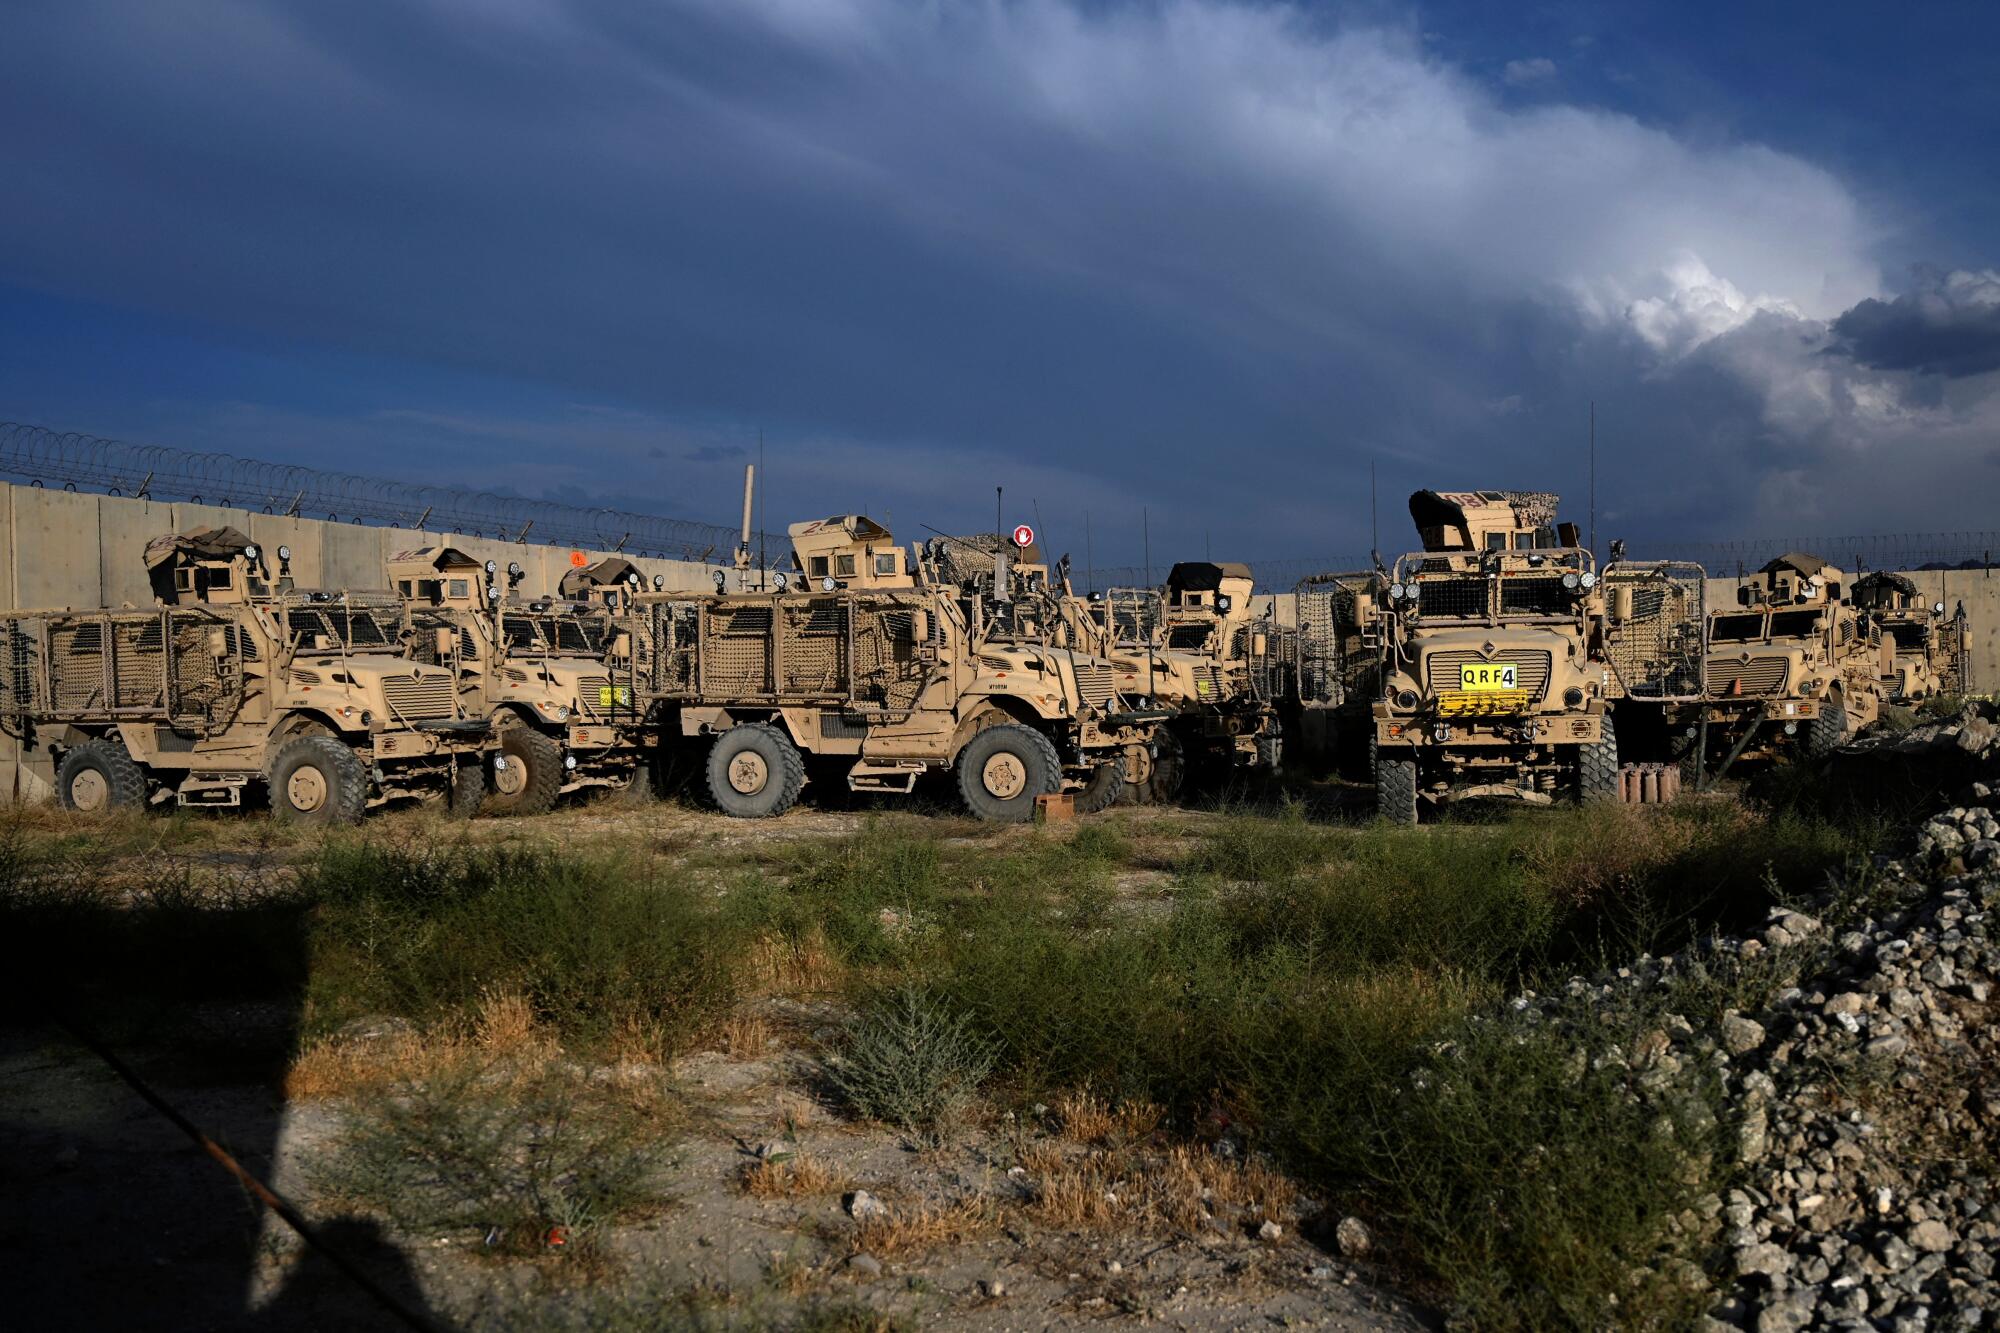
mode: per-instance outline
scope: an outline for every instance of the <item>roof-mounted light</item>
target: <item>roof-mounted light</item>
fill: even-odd
[[[829,593],[835,591],[839,586],[835,578],[831,576],[824,576],[821,581],[822,590]]]
[[[1581,585],[1579,576],[1574,570],[1563,574],[1561,581],[1564,588],[1570,591],[1577,591]]]
[[[260,556],[259,548],[254,544],[248,544],[243,548],[243,552],[246,558],[253,562],[257,561]]]
[[[292,553],[289,546],[281,545],[276,551],[281,562],[289,562]]]
[[[497,562],[492,559],[487,559],[483,564],[484,572],[490,576],[496,573],[498,568]]]
[[[522,566],[516,562],[510,562],[507,569],[510,578],[518,579],[524,577],[525,572]]]
[[[1598,581],[1598,577],[1594,572],[1586,571],[1580,574],[1579,579],[1582,588],[1586,590],[1593,588]]]

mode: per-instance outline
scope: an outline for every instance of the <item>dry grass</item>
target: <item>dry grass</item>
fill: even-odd
[[[1001,1223],[996,1201],[986,1197],[969,1197],[949,1204],[924,1205],[908,1210],[891,1205],[888,1216],[862,1221],[853,1233],[855,1248],[888,1262],[917,1255],[945,1246],[964,1244],[994,1233]]]
[[[288,1101],[321,1100],[376,1092],[426,1076],[464,1056],[464,1043],[452,1038],[427,1038],[414,1033],[402,1033],[366,1040],[331,1038],[307,1046],[288,1069],[282,1089]]]
[[[1023,1146],[1019,1156],[1034,1189],[1025,1211],[1039,1224],[1058,1230],[1142,1230],[1166,1225],[1185,1230],[1198,1230],[1212,1217],[1231,1210],[1289,1225],[1298,1200],[1293,1182],[1261,1163],[1224,1158],[1197,1147],[1176,1144],[1161,1152],[1122,1152],[1091,1149],[1079,1154],[1049,1140]]]
[[[1071,1141],[1102,1146],[1122,1146],[1150,1138],[1159,1128],[1164,1115],[1161,1107],[1145,1102],[1107,1103],[1086,1089],[1057,1099],[1053,1109],[1060,1134]]]
[[[853,1187],[854,1181],[843,1172],[806,1153],[796,1152],[757,1161],[746,1168],[738,1179],[741,1190],[754,1197],[766,1200],[826,1195],[845,1192]]]
[[[817,926],[796,941],[778,933],[760,936],[750,947],[745,985],[749,996],[789,995],[830,992],[837,989],[845,971],[830,947],[823,931]]]
[[[769,1049],[773,1036],[769,1023],[762,1015],[739,1010],[725,1018],[718,1029],[716,1040],[717,1048],[733,1058],[748,1060],[760,1058]]]

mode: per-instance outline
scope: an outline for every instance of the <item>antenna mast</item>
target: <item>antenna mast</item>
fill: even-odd
[[[1149,522],[1149,509],[1142,506],[1142,537],[1145,567],[1146,584],[1149,589],[1153,586],[1151,576]]]
[[[1594,399],[1589,403],[1589,547],[1593,562],[1596,557],[1595,524],[1595,444],[1594,421]]]
[[[767,511],[764,505],[764,497],[760,494],[758,498],[758,531],[759,557],[758,562],[760,575],[759,590],[764,592],[769,586],[768,565],[767,534],[765,530]],[[763,431],[760,424],[758,432],[758,454],[757,467],[762,470],[764,463],[764,446]]]
[[[1379,553],[1380,548],[1379,537],[1379,526],[1377,502],[1376,461],[1371,458],[1370,469],[1371,490],[1370,495],[1371,540],[1371,553]]]
[[[753,509],[754,479],[757,465],[748,463],[745,474],[741,533],[735,556],[735,566],[739,575],[739,590],[747,590],[748,583],[747,574],[750,567],[750,533]]]

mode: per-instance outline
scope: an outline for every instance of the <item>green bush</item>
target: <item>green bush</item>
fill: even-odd
[[[302,876],[302,885],[317,903],[310,933],[311,975],[307,996],[311,1031],[324,1031],[363,1014],[391,1013],[430,1023],[469,1015],[490,991],[518,992],[539,1020],[562,1038],[590,1042],[633,1031],[645,1031],[665,1055],[677,1051],[726,1013],[736,998],[741,938],[706,899],[687,886],[649,882],[615,861],[465,846],[413,850],[364,843],[328,847]]]
[[[942,1143],[966,1112],[993,1066],[993,1043],[973,1032],[967,1015],[950,1012],[936,997],[907,986],[878,998],[852,1025],[838,1049],[827,1056],[822,1067],[827,1083],[855,1113],[895,1126],[926,1143]]]
[[[334,1150],[313,1168],[313,1185],[326,1196],[379,1210],[410,1231],[472,1231],[517,1254],[548,1252],[552,1229],[559,1228],[561,1249],[589,1248],[595,1232],[647,1205],[662,1149],[652,1119],[578,1069],[552,1061],[525,1066],[463,1058],[352,1105]]]

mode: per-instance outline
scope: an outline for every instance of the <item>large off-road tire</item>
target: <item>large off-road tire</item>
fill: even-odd
[[[147,782],[143,771],[117,740],[93,737],[65,753],[57,769],[57,796],[62,809],[99,816],[115,809],[143,807],[147,799]]]
[[[1849,719],[1843,703],[1838,699],[1829,699],[1820,712],[1808,725],[1803,739],[1805,756],[1815,759],[1823,758],[1831,754],[1849,739]]]
[[[1284,744],[1282,735],[1275,731],[1266,731],[1256,738],[1257,765],[1266,776],[1276,776],[1282,772]]]
[[[1121,802],[1130,805],[1167,804],[1177,797],[1184,783],[1186,771],[1185,756],[1180,740],[1172,731],[1163,728],[1155,734],[1151,770],[1143,782],[1132,782],[1128,773]]]
[[[961,796],[970,813],[982,819],[998,822],[1024,822],[1032,818],[1037,796],[1056,793],[1061,781],[1061,760],[1047,736],[1020,724],[1004,724],[979,731],[961,751],[957,761],[957,777]]]
[[[1076,808],[1079,814],[1096,814],[1119,802],[1127,786],[1122,761],[1113,758],[1093,768],[1081,791],[1076,795]]]
[[[707,784],[710,797],[724,813],[741,818],[766,818],[781,815],[796,803],[805,781],[804,758],[783,731],[767,723],[747,723],[730,728],[717,736],[707,759]]]
[[[274,816],[287,822],[329,824],[358,822],[366,809],[368,772],[354,751],[335,737],[314,735],[291,740],[281,748],[268,774],[269,799]]]
[[[1618,800],[1620,793],[1620,765],[1613,718],[1607,714],[1603,720],[1601,740],[1578,746],[1578,778],[1577,795],[1580,803]]]
[[[1415,826],[1418,822],[1417,764],[1413,753],[1407,758],[1400,755],[1384,756],[1378,744],[1371,739],[1370,746],[1371,767],[1375,788],[1377,813],[1380,818],[1398,825]]]
[[[499,734],[499,748],[485,757],[486,811],[490,814],[504,816],[541,814],[553,809],[565,777],[561,745],[552,737],[526,724],[504,728]]]
[[[485,760],[456,764],[445,795],[445,809],[448,817],[454,819],[471,819],[479,812],[488,797]]]

